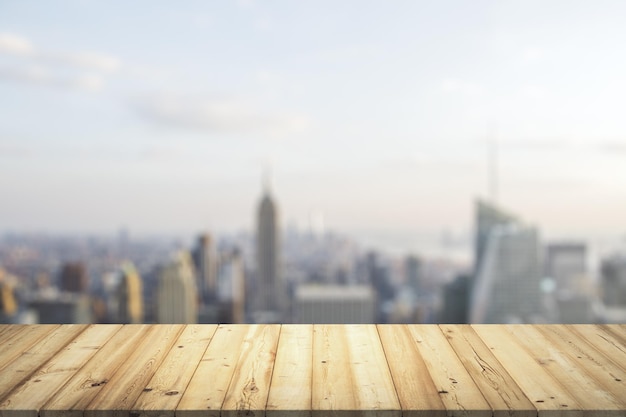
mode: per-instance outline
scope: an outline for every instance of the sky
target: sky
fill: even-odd
[[[496,149],[497,203],[553,236],[625,235],[626,191],[626,24],[626,2],[620,1],[236,1],[202,2],[57,0],[53,2],[3,0],[0,9],[0,231],[114,231],[123,226],[134,232],[253,231],[264,169],[271,172],[271,189],[279,207],[282,224],[305,229],[311,224],[346,233],[469,233],[472,228],[474,199],[489,196],[489,154]]]

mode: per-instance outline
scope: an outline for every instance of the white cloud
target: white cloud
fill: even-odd
[[[7,33],[0,33],[0,52],[26,57],[36,61],[65,65],[70,67],[100,71],[105,72],[113,72],[121,69],[122,63],[120,59],[111,55],[93,51],[73,52],[42,50],[36,47],[27,39],[19,35]]]
[[[82,52],[78,53],[52,53],[40,54],[40,57],[45,60],[80,68],[88,69],[105,72],[114,72],[120,69],[122,64],[119,58],[109,55],[93,52]]]
[[[249,100],[244,100],[228,97],[193,97],[170,94],[161,94],[156,96],[152,95],[133,100],[135,108],[145,117],[155,122],[190,129],[200,130],[210,132],[251,132],[264,133],[271,137],[281,137],[287,134],[305,130],[310,124],[308,118],[302,115],[291,113],[262,111],[260,107]]]
[[[18,55],[29,55],[33,53],[34,49],[30,41],[18,35],[9,33],[0,33],[0,51],[3,52]]]
[[[7,67],[0,67],[0,80],[12,81],[27,84],[40,85],[66,89],[73,89],[91,92],[96,92],[101,90],[104,85],[104,80],[100,75],[86,74],[71,77],[54,75],[42,67],[34,66],[21,68]]]

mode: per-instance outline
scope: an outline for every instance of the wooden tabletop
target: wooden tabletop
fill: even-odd
[[[156,416],[209,417],[323,417],[477,416],[481,417],[582,416],[626,416],[626,325],[231,325],[0,325],[0,417],[53,417]]]

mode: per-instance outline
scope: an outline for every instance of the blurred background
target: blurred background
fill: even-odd
[[[0,5],[0,323],[626,323],[626,94],[624,1],[265,1],[184,2],[59,0],[54,2],[5,0]]]

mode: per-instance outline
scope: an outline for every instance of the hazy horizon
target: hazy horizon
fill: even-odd
[[[432,2],[280,2],[234,1],[215,3],[155,4],[67,0],[52,3],[7,1],[0,5],[0,207],[0,231],[111,231],[127,226],[131,233],[176,233],[253,231],[264,166],[272,165],[272,187],[284,228],[291,224],[306,230],[310,221],[345,234],[423,233],[460,235],[472,233],[474,198],[489,195],[489,143],[497,142],[497,201],[502,207],[539,228],[542,236],[578,239],[602,235],[622,239],[626,232],[623,215],[626,211],[626,120],[622,113],[626,84],[625,25],[626,3],[618,1]]]

